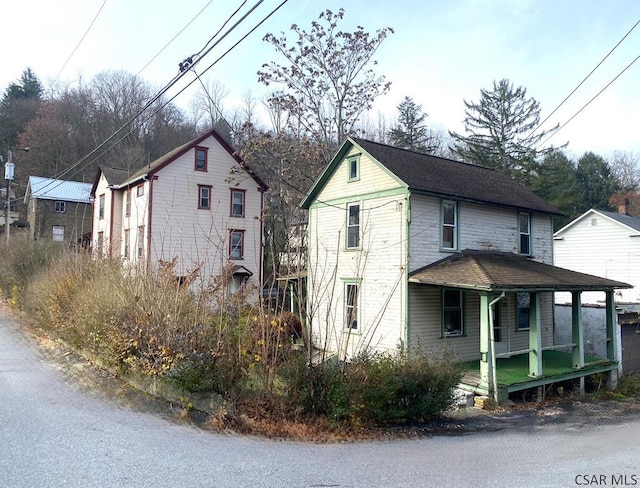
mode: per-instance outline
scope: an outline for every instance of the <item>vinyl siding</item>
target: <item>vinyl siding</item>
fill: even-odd
[[[616,291],[616,302],[640,302],[640,234],[632,229],[599,214],[589,213],[564,231],[559,233],[553,244],[555,265],[564,268],[631,284],[635,288]],[[581,296],[582,303],[587,304],[603,303],[605,296],[603,292],[584,292]],[[567,293],[556,293],[556,303],[571,303],[571,295]]]
[[[194,171],[195,149],[191,150],[157,172],[146,195],[152,199],[151,225],[150,250],[152,262],[167,261],[177,258],[177,274],[183,275],[200,267],[201,278],[205,283],[213,276],[217,276],[229,262],[229,234],[231,230],[244,231],[243,259],[233,260],[233,264],[242,265],[254,273],[250,281],[256,286],[260,285],[261,235],[261,195],[254,180],[243,171],[237,171],[237,162],[210,136],[197,147],[209,147],[207,171]],[[245,216],[241,218],[230,218],[231,188],[245,190]],[[198,209],[199,186],[211,186],[210,209]]]
[[[480,295],[473,292],[465,292],[465,335],[460,337],[443,338],[441,334],[441,315],[440,311],[441,289],[420,285],[410,285],[409,290],[410,307],[409,328],[409,346],[411,350],[424,350],[428,352],[444,348],[452,352],[459,361],[479,360],[480,334]],[[501,321],[503,329],[503,340],[508,346],[508,351],[516,351],[529,348],[529,330],[516,331],[516,306],[515,295],[509,294],[500,302],[501,310]],[[542,347],[553,345],[553,323],[552,298],[550,293],[543,293],[541,299]]]
[[[472,249],[477,250],[487,250],[518,253],[519,234],[517,225],[518,211],[503,209],[464,202],[458,202],[458,250]],[[410,258],[410,269],[414,270],[449,256],[453,252],[440,250],[441,228],[440,212],[441,199],[415,195],[411,197]],[[552,265],[552,225],[551,218],[543,215],[534,215],[531,224],[531,253],[533,258]]]

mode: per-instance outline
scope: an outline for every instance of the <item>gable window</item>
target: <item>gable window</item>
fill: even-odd
[[[207,210],[211,208],[211,197],[212,187],[210,186],[198,185],[198,209],[207,209]]]
[[[530,294],[525,292],[521,292],[516,294],[516,315],[517,313],[516,322],[516,326],[518,331],[523,330],[528,330],[530,327],[529,323],[530,313]]]
[[[230,259],[243,259],[244,255],[244,231],[240,230],[232,230],[230,233],[230,248],[229,253]]]
[[[526,255],[531,255],[531,221],[529,213],[519,213],[518,216],[519,242],[519,254]]]
[[[128,189],[125,194],[125,216],[130,216],[131,210],[131,191],[132,190]]]
[[[139,226],[138,228],[137,241],[137,257],[139,258],[143,258],[144,256],[144,226]]]
[[[231,189],[231,217],[243,218],[245,210],[245,191],[241,190]]]
[[[137,186],[136,191],[137,197],[140,197],[144,195],[144,184]]]
[[[359,180],[360,175],[359,166],[359,157],[352,157],[347,159],[348,173],[348,181],[354,181]]]
[[[54,211],[55,209],[55,213],[64,213],[66,210],[66,202],[64,201],[56,201]]]
[[[442,249],[449,250],[456,250],[458,247],[458,240],[457,236],[458,232],[457,225],[457,203],[452,201],[443,201],[441,213],[442,221],[442,241],[441,243]]]
[[[104,219],[105,209],[105,196],[104,194],[99,196],[99,219]]]
[[[55,241],[64,241],[64,226],[53,226],[52,231],[52,240]]]
[[[359,248],[360,244],[360,204],[347,204],[347,248],[350,249]]]
[[[195,160],[194,167],[195,171],[207,172],[208,162],[208,148],[200,147],[195,147]]]
[[[345,329],[354,331],[358,330],[358,284],[356,283],[345,283]]]
[[[464,335],[464,319],[463,300],[464,296],[462,292],[458,290],[444,290],[442,293],[442,335],[445,337],[452,337]]]
[[[129,229],[125,229],[127,230],[124,230],[124,244],[123,257],[125,258],[129,258],[130,248],[130,233]]]

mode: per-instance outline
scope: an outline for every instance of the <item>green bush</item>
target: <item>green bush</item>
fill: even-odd
[[[297,363],[291,363],[283,370],[288,386],[287,395],[294,404],[312,414],[324,414],[331,422],[356,427],[364,425],[379,425],[427,421],[440,415],[453,405],[453,389],[460,381],[462,372],[452,359],[446,356],[432,357],[426,354],[417,354],[409,356],[385,354],[364,354],[342,365],[334,361],[312,366],[303,367],[301,358]]]

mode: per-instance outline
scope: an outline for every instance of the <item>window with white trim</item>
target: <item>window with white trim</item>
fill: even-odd
[[[55,201],[55,205],[54,209],[55,213],[65,213],[66,209],[66,202],[64,201]]]
[[[105,196],[104,194],[99,196],[99,219],[104,219],[105,213]]]
[[[442,226],[442,234],[441,247],[445,250],[457,250],[458,246],[458,230],[457,203],[453,201],[443,201],[441,210]]]
[[[53,226],[52,231],[52,240],[55,241],[60,241],[60,242],[64,241],[64,226]]]

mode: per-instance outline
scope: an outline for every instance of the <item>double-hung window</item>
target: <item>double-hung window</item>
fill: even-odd
[[[360,247],[360,204],[356,203],[347,204],[347,249],[355,249]]]
[[[204,209],[209,210],[211,207],[211,199],[212,187],[204,185],[198,185],[198,209]]]
[[[441,211],[442,224],[441,235],[441,247],[445,250],[457,250],[458,246],[458,215],[457,203],[453,201],[443,201]]]
[[[131,189],[127,189],[125,195],[125,217],[129,217],[131,213]]]
[[[231,189],[231,217],[243,218],[245,210],[245,191],[243,190]]]
[[[528,330],[530,327],[529,321],[530,319],[530,293],[525,292],[521,292],[516,294],[516,299],[517,303],[516,306],[517,320],[516,324],[517,330]]]
[[[358,294],[359,288],[357,283],[345,283],[345,329],[354,331],[358,331]]]
[[[105,215],[105,196],[104,194],[99,196],[99,219],[104,219]]]
[[[526,255],[531,255],[531,219],[529,213],[519,213],[518,216],[519,245],[519,254]]]
[[[128,259],[129,258],[130,250],[130,230],[125,228],[124,233],[124,244],[123,257]]]
[[[229,253],[230,259],[239,260],[244,258],[244,230],[232,230],[230,233],[230,246]]]
[[[445,337],[452,337],[464,335],[464,309],[463,305],[464,295],[462,291],[456,290],[444,290],[442,293],[442,335]]]
[[[195,155],[194,170],[197,171],[207,172],[208,162],[208,148],[202,147],[195,147]]]
[[[359,158],[360,157],[356,156],[347,159],[348,176],[348,181],[357,181],[360,177]]]
[[[139,258],[143,258],[144,256],[144,246],[145,234],[145,230],[144,226],[139,226],[138,228],[137,239],[137,257]]]

